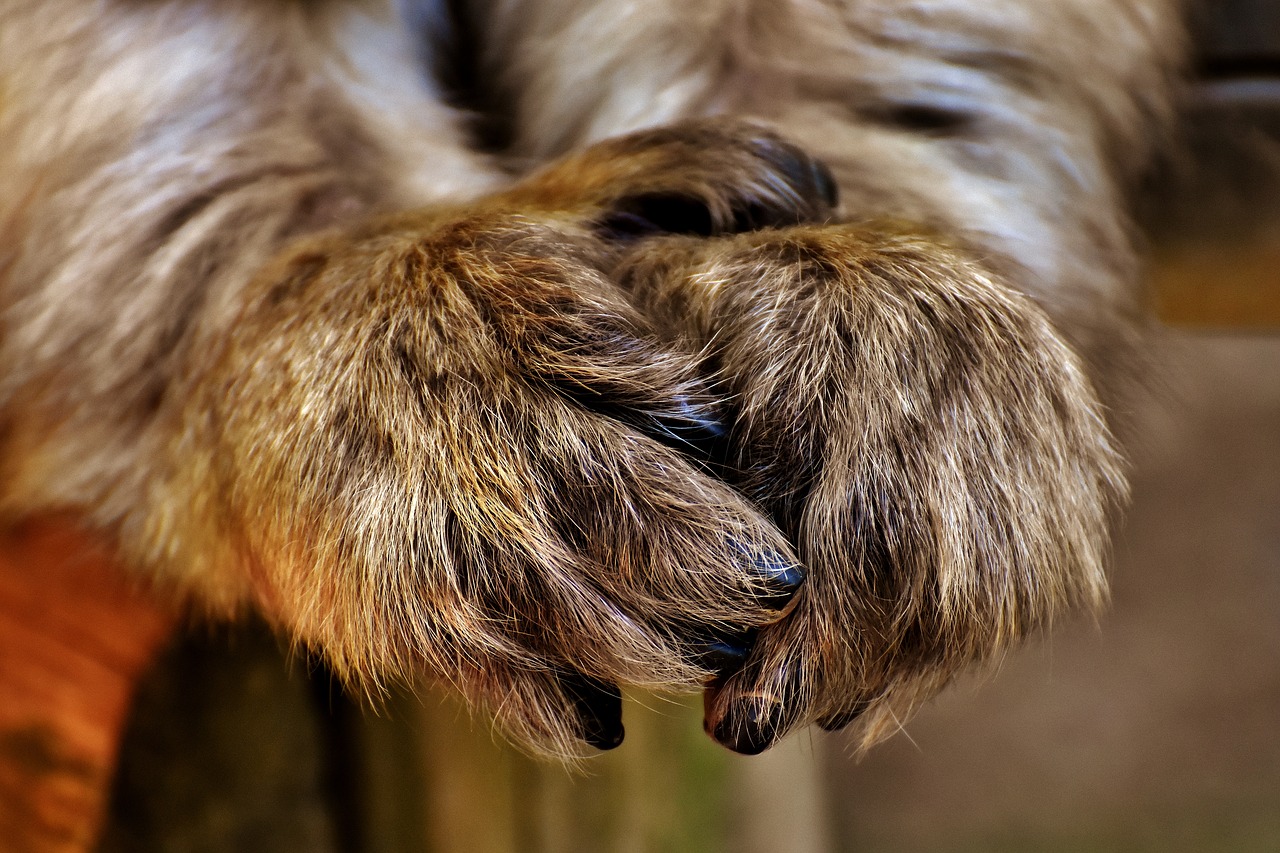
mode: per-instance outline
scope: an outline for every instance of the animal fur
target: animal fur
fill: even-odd
[[[454,684],[526,746],[563,756],[621,741],[617,683],[707,691],[707,729],[730,748],[755,753],[798,725],[859,723],[870,743],[969,662],[989,659],[1060,613],[1103,601],[1107,514],[1125,491],[1099,393],[1114,401],[1117,369],[1137,348],[1136,254],[1123,200],[1165,121],[1180,39],[1173,0],[651,0],[477,0],[473,3],[263,0],[3,0],[0,4],[0,504],[10,517],[68,508],[115,539],[128,562],[215,614],[253,605],[363,688],[422,673]],[[465,63],[468,113],[432,69]]]

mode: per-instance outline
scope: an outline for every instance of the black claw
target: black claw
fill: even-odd
[[[754,630],[722,634],[714,636],[705,642],[696,657],[697,664],[715,673],[718,681],[727,678],[740,670],[747,660],[754,645],[758,632]]]
[[[834,209],[839,204],[839,194],[838,187],[833,174],[824,162],[816,159],[810,159],[810,174],[814,187],[827,206]]]
[[[706,645],[704,650],[699,657],[699,664],[706,669],[716,673],[719,678],[724,678],[740,669],[745,662],[749,654],[749,649],[723,641],[716,641]]]
[[[711,734],[718,743],[733,751],[745,755],[757,755],[776,743],[783,726],[783,704],[777,701],[757,699],[741,699],[731,705],[727,713]]]
[[[652,438],[683,454],[686,458],[712,471],[723,462],[728,449],[727,429],[718,418],[715,406],[687,396],[678,396],[656,405],[651,401],[620,401],[607,399],[603,394],[591,395],[573,388],[567,395],[599,414],[633,426]]]
[[[810,157],[796,145],[775,138],[771,140],[760,140],[755,145],[756,153],[771,163],[794,184],[804,185],[808,179]]]
[[[618,687],[608,682],[579,673],[573,673],[560,676],[561,685],[573,701],[582,725],[582,738],[588,745],[601,750],[608,750],[618,747],[623,741],[625,732],[621,719],[621,694]]]
[[[753,574],[763,582],[764,591],[759,597],[764,605],[779,610],[785,608],[803,585],[806,576],[804,568],[779,553],[771,550],[748,552],[748,565]]]
[[[655,438],[697,460],[715,462],[724,455],[727,442],[727,431],[724,426],[705,405],[700,405],[685,397],[674,400],[673,411],[648,415],[649,427],[646,431]]]
[[[705,200],[690,195],[651,193],[625,197],[615,202],[612,210],[596,222],[596,227],[605,237],[622,238],[637,238],[659,233],[681,234],[708,237],[718,230]]]
[[[809,155],[801,149],[788,143],[773,143],[762,149],[762,155],[777,167],[780,172],[788,179],[798,194],[805,199],[820,199],[827,207],[834,208],[838,202],[838,189],[833,175],[825,164]],[[812,211],[796,211],[801,219],[808,213],[820,216],[824,211],[819,210],[819,205],[813,200]]]

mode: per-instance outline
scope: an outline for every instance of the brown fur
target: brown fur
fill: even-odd
[[[797,725],[863,723],[868,741],[881,736],[968,662],[988,659],[1066,610],[1102,601],[1106,515],[1125,491],[1103,412],[1086,369],[1132,348],[1134,252],[1120,198],[1140,162],[1143,128],[1164,116],[1174,28],[1159,0],[1108,5],[1084,0],[1006,20],[982,4],[940,0],[934,18],[875,2],[662,4],[679,63],[639,37],[573,58],[574,24],[585,20],[616,37],[630,14],[576,0],[534,1],[518,35],[507,3],[480,4],[479,82],[511,111],[507,164],[551,161],[520,182],[466,144],[465,119],[420,82],[407,31],[383,3],[105,3],[0,3],[0,342],[4,509],[14,515],[70,507],[116,538],[129,561],[218,614],[250,603],[364,689],[421,672],[452,683],[526,745],[563,756],[621,739],[617,683],[708,691],[708,730],[728,747],[754,753]],[[591,68],[590,56],[654,92],[652,113],[626,116],[609,87],[574,101],[555,72]],[[831,171],[759,122],[695,116],[732,111],[780,122],[831,161]],[[668,126],[595,142],[613,132],[658,123]],[[1091,49],[1063,55],[1059,38]]]
[[[816,718],[827,726],[843,725],[861,713],[869,740],[895,728],[921,698],[931,695],[960,665],[993,656],[1074,606],[1095,608],[1103,602],[1107,512],[1124,492],[1124,481],[1096,398],[1077,359],[1033,304],[936,239],[892,228],[823,226],[754,233],[716,241],[662,240],[628,258],[622,272],[651,313],[709,352],[732,427],[725,477],[777,521],[811,572],[797,612],[762,634],[751,663],[708,696],[708,725],[725,725],[722,740],[747,721],[773,719],[773,729]]]

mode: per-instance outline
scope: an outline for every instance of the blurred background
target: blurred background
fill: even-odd
[[[1153,299],[1166,327],[1158,344],[1152,393],[1131,412],[1134,500],[1116,547],[1113,608],[1098,624],[1061,625],[1051,638],[1010,655],[996,674],[963,680],[934,702],[898,736],[859,761],[840,735],[800,734],[760,758],[744,759],[718,749],[701,733],[700,708],[648,696],[629,697],[627,743],[575,776],[518,755],[445,696],[393,697],[379,716],[351,704],[325,675],[287,658],[267,631],[253,625],[204,631],[182,639],[142,689],[119,769],[104,850],[117,851],[543,851],[1273,851],[1280,850],[1280,2],[1254,0],[1209,4],[1195,29],[1204,49],[1184,131],[1185,153],[1153,178],[1144,207],[1153,260]]]

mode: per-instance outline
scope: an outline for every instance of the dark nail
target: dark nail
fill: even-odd
[[[597,227],[606,233],[624,237],[642,237],[657,233],[687,234],[706,237],[717,233],[718,229],[705,199],[694,196],[656,192],[621,198],[614,202],[612,210],[598,221]]]
[[[803,585],[806,575],[802,567],[777,552],[767,550],[751,553],[750,567],[756,575],[764,581],[765,592],[760,597],[762,603],[770,608],[781,610],[787,605]]]
[[[716,415],[714,408],[704,403],[682,396],[674,400],[670,411],[648,414],[652,427],[649,431],[654,437],[677,450],[702,461],[716,461],[723,455],[726,442],[727,431]]]
[[[783,724],[783,703],[761,698],[748,698],[735,701],[712,733],[713,738],[728,749],[743,755],[756,755],[770,747],[777,740]]]
[[[853,722],[865,712],[871,703],[865,700],[855,702],[850,708],[838,713],[826,716],[818,721],[819,727],[828,732],[837,732]]]
[[[753,146],[756,155],[769,162],[795,185],[807,182],[810,157],[800,147],[773,137],[768,139],[758,139],[754,141]]]
[[[621,694],[618,686],[580,673],[562,675],[560,680],[565,691],[573,701],[582,725],[582,738],[588,745],[601,750],[608,750],[618,747],[623,741],[625,732],[621,719]]]
[[[707,645],[698,660],[700,666],[713,672],[722,678],[727,676],[739,670],[749,655],[749,649],[724,642],[714,642]]]
[[[827,166],[798,147],[787,143],[776,143],[758,148],[762,155],[776,166],[789,180],[799,195],[808,198],[816,195],[829,207],[834,208],[838,202],[838,190],[834,177]],[[814,210],[814,215],[820,215],[826,211]]]
[[[715,673],[718,680],[723,680],[741,669],[748,658],[758,635],[758,631],[751,630],[740,632],[719,634],[707,639],[695,659],[698,665]]]
[[[816,159],[811,159],[810,164],[811,179],[815,188],[829,208],[837,208],[839,201],[839,195],[838,186],[832,173],[825,163]]]

